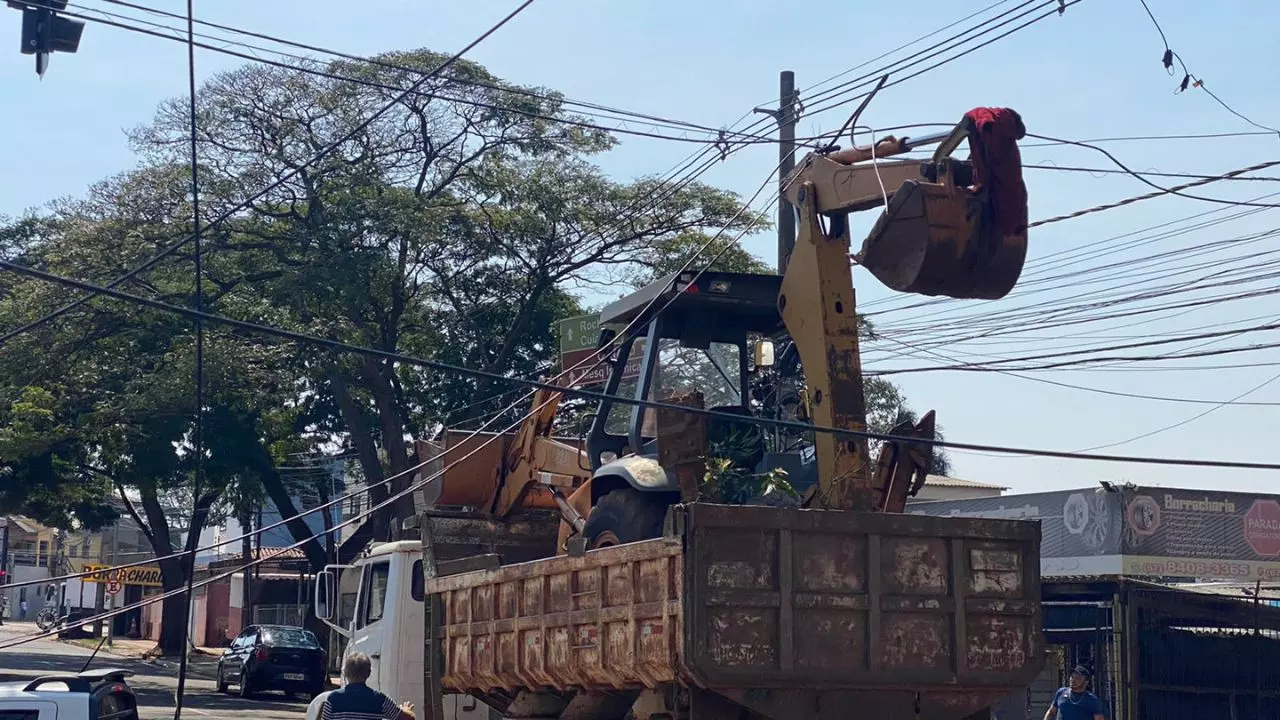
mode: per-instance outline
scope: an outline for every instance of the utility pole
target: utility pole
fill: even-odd
[[[119,554],[118,550],[120,517],[116,521],[112,527],[112,542],[111,559],[109,563],[109,567],[116,567]],[[114,647],[114,629],[116,618],[112,617],[107,619],[107,629],[106,642],[108,647]],[[116,607],[116,596],[111,596],[111,608],[113,611]],[[120,593],[124,593],[123,580],[123,574],[121,574],[120,587]],[[105,583],[103,586],[105,591]]]
[[[5,517],[0,519],[4,523],[0,531],[0,625],[2,625],[4,614],[8,607],[8,592],[2,587],[9,583],[8,573],[9,569],[9,519]]]
[[[777,227],[778,243],[778,273],[783,273],[795,244],[796,220],[794,208],[787,202],[784,190],[784,182],[795,167],[795,131],[799,98],[795,88],[794,71],[781,71],[780,76],[779,107],[775,110],[756,107],[755,112],[773,116],[778,125],[779,133],[779,166],[778,170],[779,194]]]

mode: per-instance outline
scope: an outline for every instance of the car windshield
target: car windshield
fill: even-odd
[[[311,632],[303,629],[293,628],[268,628],[263,630],[263,639],[266,644],[281,647],[314,648],[319,646],[318,642]]]

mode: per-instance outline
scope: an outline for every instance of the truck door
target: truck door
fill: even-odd
[[[349,647],[351,652],[363,652],[371,658],[371,675],[368,683],[371,688],[381,689],[381,674],[382,656],[386,642],[387,623],[383,621],[386,608],[387,594],[390,578],[390,557],[368,563],[363,568],[354,624],[354,630]]]

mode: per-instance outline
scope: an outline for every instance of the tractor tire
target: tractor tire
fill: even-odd
[[[586,522],[583,534],[589,549],[629,543],[661,537],[667,509],[673,502],[668,493],[642,492],[630,487],[614,489],[603,496],[592,509]]]

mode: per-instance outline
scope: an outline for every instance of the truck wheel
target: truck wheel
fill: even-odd
[[[584,532],[588,548],[593,549],[661,537],[666,512],[671,502],[668,494],[642,492],[630,487],[611,490],[592,508],[585,525]]]

